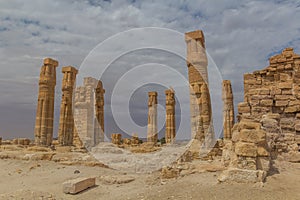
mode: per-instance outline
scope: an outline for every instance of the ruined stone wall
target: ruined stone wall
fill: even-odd
[[[234,125],[232,132],[232,136],[231,140],[224,140],[224,145],[222,155],[222,161],[224,166],[228,167],[219,177],[219,181],[224,182],[263,182],[270,168],[270,157],[269,148],[267,142],[266,132],[261,129],[261,124],[258,122],[254,122],[251,120],[244,120],[244,119],[238,123]]]
[[[84,85],[76,88],[75,93],[75,104],[74,117],[77,135],[75,135],[74,139],[78,141],[74,143],[78,143],[78,142],[79,137],[82,141],[84,146],[89,147],[91,147],[95,145],[94,127],[94,109],[95,101],[94,90],[96,87],[98,82],[96,79],[90,77],[84,78]]]
[[[276,151],[285,152],[297,149],[300,142],[300,119],[299,121],[300,113],[300,56],[294,53],[293,48],[285,48],[281,54],[273,56],[269,59],[269,66],[262,70],[257,71],[244,75],[244,102],[238,104],[238,120],[249,119],[257,122],[261,122],[263,127],[265,128],[271,141],[271,148]],[[274,130],[272,130],[272,126],[274,126]],[[269,114],[276,114],[272,116]]]

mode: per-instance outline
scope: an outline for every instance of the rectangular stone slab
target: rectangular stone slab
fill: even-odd
[[[71,180],[70,180],[63,183],[63,192],[67,194],[76,194],[80,192],[96,185],[95,182],[95,178],[79,178]]]

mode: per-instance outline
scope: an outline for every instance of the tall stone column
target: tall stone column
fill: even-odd
[[[53,138],[54,104],[55,93],[56,79],[56,68],[58,65],[57,61],[50,58],[44,59],[44,64],[41,68],[40,78],[39,83],[39,87],[38,102],[36,115],[35,132],[35,144],[41,146],[50,146],[52,142]]]
[[[157,142],[158,137],[157,124],[157,92],[149,92],[148,95],[148,124],[147,137],[147,141],[149,142],[153,142],[155,145]]]
[[[166,99],[166,124],[165,139],[167,144],[169,143],[173,143],[175,140],[176,133],[175,116],[175,93],[173,89],[169,89],[165,91]]]
[[[191,117],[191,122],[192,138],[202,141],[207,140],[214,140],[214,134],[212,122],[212,113],[210,97],[209,89],[208,84],[208,73],[207,66],[208,64],[205,47],[205,41],[203,33],[200,29],[195,31],[186,33],[185,36],[185,40],[187,44],[187,60],[188,72],[190,87],[190,95]]]
[[[58,136],[59,144],[63,146],[68,146],[73,145],[74,126],[73,109],[73,93],[75,88],[76,78],[78,71],[77,69],[71,66],[67,66],[62,68],[63,77],[62,84],[62,98],[60,110],[60,116],[59,127]]]
[[[232,134],[232,130],[234,123],[234,113],[233,96],[231,84],[230,80],[223,80],[222,89],[223,110],[223,129],[224,139],[231,139]]]
[[[105,90],[103,89],[103,85],[101,81],[99,79],[97,86],[95,90],[95,119],[94,126],[95,142],[96,146],[99,142],[104,142],[104,96]]]

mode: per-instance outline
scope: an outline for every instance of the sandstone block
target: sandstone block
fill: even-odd
[[[238,106],[238,111],[240,114],[245,113],[250,113],[250,107],[247,102],[246,104],[244,103],[239,103]]]
[[[296,131],[300,131],[300,124],[295,124],[295,129]]]
[[[265,140],[266,138],[266,132],[262,130],[257,130],[251,129],[253,130],[246,129],[242,129],[239,135],[239,137],[240,141],[244,142],[257,143]]]
[[[248,170],[244,169],[230,168],[230,169],[223,171],[223,173],[218,177],[218,181],[221,182],[229,182],[248,183],[264,182],[266,176],[266,172],[261,170]]]
[[[251,106],[258,106],[260,102],[258,99],[252,99],[254,100],[250,100],[250,102],[249,102]]]
[[[278,88],[283,89],[291,89],[292,87],[292,83],[290,82],[283,82],[278,84]]]
[[[279,126],[278,125],[278,124],[277,120],[269,118],[264,118],[260,121],[262,122],[262,126],[266,128],[271,128]]]
[[[263,106],[272,106],[273,104],[273,100],[271,99],[264,99],[260,101],[260,105]]]
[[[286,108],[285,108],[284,112],[287,113],[294,113],[300,111],[300,106],[298,105],[294,105],[296,106],[290,106]]]
[[[257,155],[257,147],[254,143],[238,142],[237,142],[235,146],[235,153],[240,156],[256,157]]]
[[[80,192],[96,185],[95,181],[97,180],[94,178],[78,178],[76,179],[70,180],[63,183],[63,192],[67,194],[76,194]]]
[[[257,157],[257,163],[256,161],[257,165],[257,169],[259,170],[262,170],[268,172],[270,168],[270,157]]]
[[[279,100],[275,101],[275,106],[287,106],[289,102],[290,101],[277,101]]]
[[[264,157],[266,157],[270,155],[267,149],[263,147],[257,147],[257,156]]]
[[[236,167],[240,169],[256,170],[256,157],[250,157],[238,156],[237,159]]]
[[[270,89],[266,88],[263,88],[259,90],[259,94],[264,95],[269,95],[270,93]]]
[[[280,80],[281,82],[285,82],[290,79],[289,75],[284,73],[280,73]]]
[[[239,124],[239,126],[238,126],[240,130],[243,129],[254,129],[259,130],[261,128],[261,124],[256,122],[246,120],[242,120]]]
[[[288,100],[292,98],[291,95],[285,95],[281,94],[283,95],[275,95],[275,100]]]
[[[286,66],[285,64],[285,69],[289,70],[293,68],[291,64],[287,64]]]
[[[293,94],[292,89],[283,89],[282,92],[283,95],[292,95]]]

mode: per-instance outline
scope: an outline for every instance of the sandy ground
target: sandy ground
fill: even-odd
[[[137,199],[141,200],[160,199],[193,199],[197,200],[206,199],[262,199],[269,200],[284,199],[293,200],[300,199],[300,163],[278,162],[274,165],[278,168],[279,172],[268,177],[266,183],[262,184],[229,184],[217,182],[217,177],[220,172],[210,172],[198,173],[189,175],[175,179],[161,180],[158,172],[150,174],[141,174],[127,173],[115,170],[98,167],[74,166],[67,166],[50,161],[28,161],[3,159],[5,160],[0,160],[0,199],[99,199],[111,199],[115,200],[122,199]],[[67,180],[78,177],[86,177],[91,176],[97,177],[97,186],[75,195],[64,194],[62,191],[62,183]],[[76,170],[80,170],[78,174],[73,173]],[[114,181],[120,183],[113,183]]]

